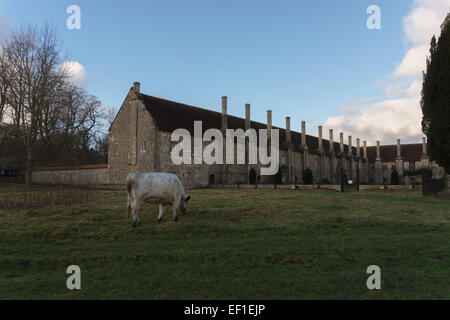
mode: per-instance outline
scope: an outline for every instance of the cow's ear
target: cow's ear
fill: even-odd
[[[191,196],[188,196],[185,200],[187,203],[191,198]]]

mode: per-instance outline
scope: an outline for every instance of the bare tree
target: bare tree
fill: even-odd
[[[99,119],[103,116],[100,107],[100,102],[95,98],[69,82],[68,71],[60,53],[61,47],[54,30],[47,26],[41,28],[27,27],[15,32],[0,50],[1,54],[0,63],[0,127],[2,131],[3,140],[8,142],[8,150],[25,171],[25,185],[27,189],[31,188],[32,182],[32,169],[35,164],[45,164],[50,157],[55,162],[55,156],[70,149],[76,150],[81,143],[83,149],[88,149],[99,124]],[[76,157],[76,153],[71,156]]]
[[[0,47],[0,124],[2,123],[4,114],[6,109],[6,94],[7,88],[6,81],[5,76],[6,78],[5,68],[6,58],[5,60],[3,52]]]
[[[33,167],[36,144],[40,138],[40,126],[42,122],[43,115],[54,104],[55,94],[65,81],[67,72],[61,67],[60,44],[53,29],[47,26],[40,29],[30,27],[14,32],[3,48],[4,60],[2,74],[7,87],[5,96],[7,105],[11,112],[12,130],[15,136],[19,138],[23,144],[26,156],[24,161],[25,175],[25,185],[27,189],[31,188]]]

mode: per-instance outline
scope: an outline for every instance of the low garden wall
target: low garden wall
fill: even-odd
[[[261,184],[252,185],[244,184],[233,184],[231,185],[211,185],[210,188],[225,188],[248,189],[268,189],[291,190],[297,190],[301,191],[310,190],[324,190],[341,191],[341,185],[316,185],[318,184],[310,185],[283,185]],[[369,190],[413,190],[412,185],[360,185],[359,188],[360,191]]]
[[[72,167],[48,168],[37,168],[33,170],[32,177],[33,183],[38,184],[61,185],[76,185],[80,186],[101,185],[106,185],[110,183],[108,165],[104,164],[100,165],[95,165]]]

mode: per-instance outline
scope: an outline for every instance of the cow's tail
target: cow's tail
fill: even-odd
[[[128,218],[130,218],[132,213],[132,191],[133,181],[130,179],[128,179],[127,182],[127,191],[128,197],[127,202]]]

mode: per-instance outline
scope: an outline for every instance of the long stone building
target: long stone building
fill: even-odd
[[[304,182],[303,172],[307,167],[312,171],[314,183],[325,183],[338,184],[342,181],[353,182],[359,178],[360,184],[391,184],[391,174],[394,170],[402,177],[405,170],[415,170],[423,168],[432,169],[434,177],[441,177],[445,171],[429,159],[425,137],[422,143],[414,144],[402,144],[381,146],[379,140],[376,146],[367,146],[366,141],[361,142],[357,137],[355,145],[351,136],[345,137],[341,132],[336,142],[333,130],[329,130],[328,139],[323,138],[322,126],[318,127],[318,137],[307,135],[305,122],[301,121],[301,132],[292,131],[290,118],[286,117],[286,128],[272,127],[272,111],[267,109],[267,124],[251,121],[251,110],[249,104],[245,105],[245,119],[227,114],[227,97],[222,97],[222,113],[146,95],[140,92],[140,83],[135,82],[129,92],[109,130],[109,146],[108,167],[110,184],[124,184],[127,174],[134,171],[163,172],[176,173],[187,187],[202,187],[219,184],[263,184],[267,183],[300,184]],[[279,173],[273,176],[264,176],[260,174],[261,165],[245,164],[190,164],[174,165],[171,159],[171,151],[175,143],[171,141],[171,135],[174,130],[182,128],[194,135],[194,121],[202,121],[203,132],[211,128],[220,129],[224,135],[226,129],[244,129],[279,129],[279,161],[280,165]],[[408,184],[414,182],[412,177],[405,177],[402,182]]]

